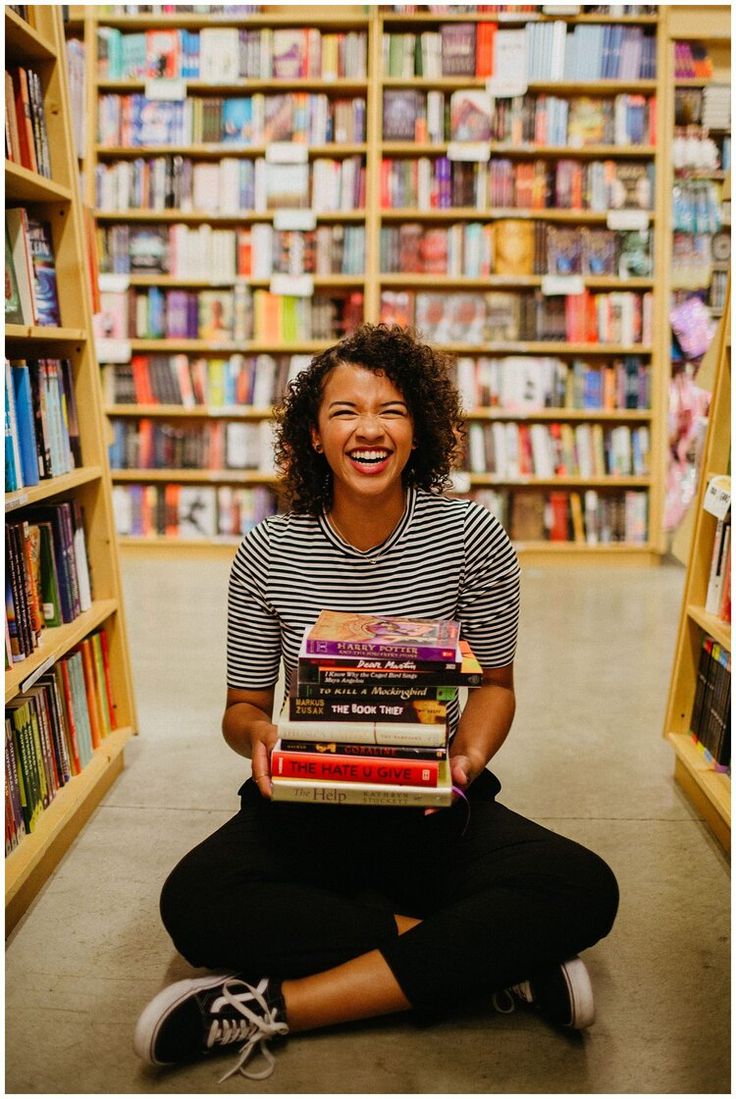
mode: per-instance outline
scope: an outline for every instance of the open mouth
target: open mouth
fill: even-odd
[[[388,459],[392,452],[384,449],[363,449],[349,452],[348,456],[353,461],[362,466],[369,467],[378,465]]]

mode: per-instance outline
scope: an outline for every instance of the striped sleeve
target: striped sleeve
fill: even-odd
[[[459,602],[459,615],[462,626],[462,635],[470,644],[481,666],[489,668],[506,666],[513,661],[516,647],[520,602],[520,570],[515,551],[503,527],[491,513],[479,505],[471,503],[467,510],[464,532],[464,563]]]
[[[269,520],[265,520],[246,535],[239,547],[231,568],[228,592],[227,644],[227,686],[236,689],[260,689],[273,686],[278,678],[281,653],[280,628],[278,617],[266,598],[269,556]]]

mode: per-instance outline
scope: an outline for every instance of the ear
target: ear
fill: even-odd
[[[322,446],[318,429],[313,426],[310,429],[311,442],[314,449],[317,453],[322,453]]]

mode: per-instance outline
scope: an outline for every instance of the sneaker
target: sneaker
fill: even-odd
[[[234,1067],[221,1078],[220,1083],[238,1071],[249,1079],[260,1080],[270,1076],[274,1067],[274,1057],[265,1045],[270,1038],[285,1036],[288,1032],[279,984],[264,977],[255,988],[235,974],[212,975],[180,981],[162,990],[145,1008],[135,1026],[134,1049],[143,1060],[153,1065],[175,1064],[192,1060],[240,1043],[239,1058]],[[245,1065],[258,1049],[266,1061],[266,1067],[259,1072],[247,1071]]]
[[[589,975],[584,963],[578,956],[551,968],[539,972],[533,977],[495,995],[493,1000],[496,1010],[505,1013],[515,1010],[516,1003],[520,1002],[534,1007],[553,1024],[580,1030],[592,1025],[595,1018],[595,1011],[592,987]]]

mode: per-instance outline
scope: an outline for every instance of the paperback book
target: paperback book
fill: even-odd
[[[455,661],[460,632],[460,623],[449,620],[425,620],[324,610],[305,636],[305,650],[307,654],[321,654],[408,658],[431,661]]]

